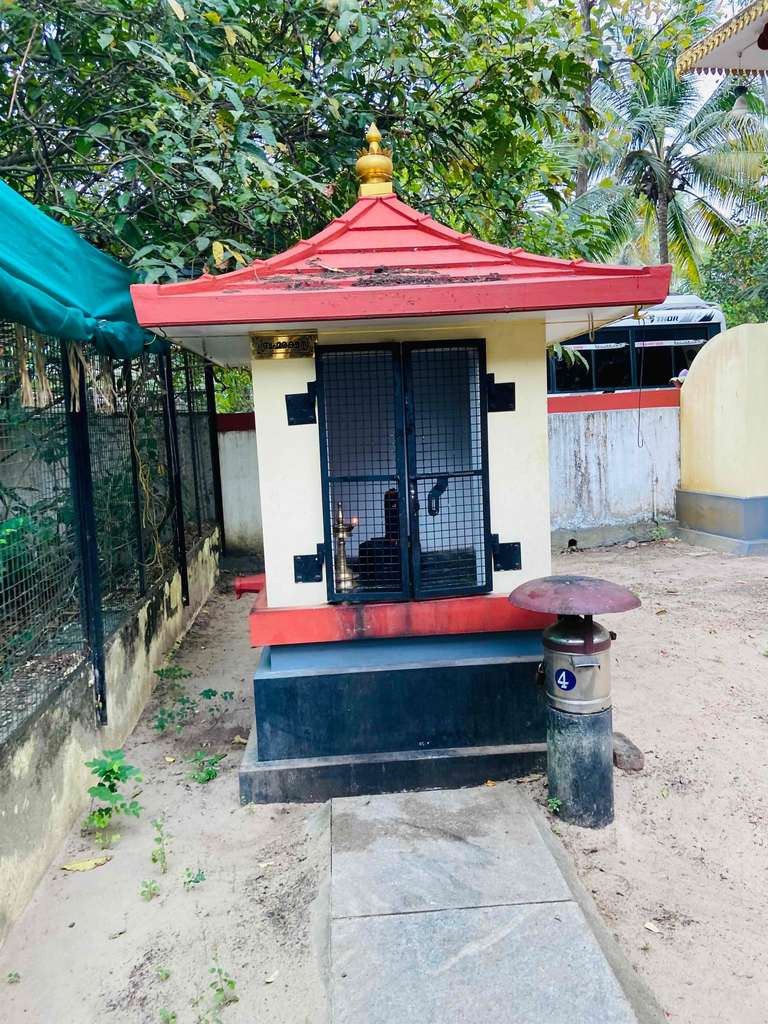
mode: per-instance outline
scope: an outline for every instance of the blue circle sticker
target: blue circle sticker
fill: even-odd
[[[555,682],[558,688],[564,691],[571,691],[576,685],[576,677],[574,673],[567,669],[560,669],[555,672]]]

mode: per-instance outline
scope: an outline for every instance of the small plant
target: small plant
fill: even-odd
[[[161,1008],[159,1011],[159,1018],[160,1024],[176,1024],[177,1020],[177,1015],[175,1011],[168,1010],[167,1008]]]
[[[651,538],[655,543],[670,538],[670,531],[662,525],[656,524],[652,529],[650,533]]]
[[[167,967],[159,966],[156,971],[157,976],[160,981],[165,981],[169,979],[171,975],[171,972]]]
[[[200,784],[204,784],[218,777],[218,764],[227,756],[223,754],[208,755],[204,750],[198,750],[189,762],[193,765],[193,769],[188,777]]]
[[[549,797],[547,800],[547,807],[550,812],[554,815],[558,815],[562,807],[562,799],[555,797]]]
[[[21,980],[21,974],[17,971],[9,971],[6,977],[7,984],[18,984]]]
[[[175,699],[170,707],[160,707],[153,722],[153,728],[161,734],[173,725],[178,735],[197,713],[199,709],[197,702],[186,695],[180,695]]]
[[[214,966],[209,969],[209,973],[214,976],[209,986],[213,993],[213,1002],[215,1008],[220,1008],[238,1001],[239,998],[235,992],[236,984],[235,980],[228,975],[219,964],[218,960],[214,960]]]
[[[126,797],[119,787],[131,780],[138,782],[143,779],[139,769],[125,762],[125,752],[121,750],[102,751],[103,756],[85,763],[99,780],[98,784],[89,788],[88,792],[94,801],[101,801],[101,805],[92,809],[85,821],[85,828],[95,831],[97,845],[102,849],[120,836],[108,833],[115,816],[120,814],[138,817],[142,809],[140,805],[135,799]]]
[[[160,888],[158,883],[154,880],[143,880],[140,886],[139,894],[145,901],[149,902],[160,894]]]
[[[208,688],[200,692],[199,696],[208,703],[207,710],[212,719],[217,719],[225,712],[225,704],[234,700],[234,691],[223,691],[220,693],[216,690],[212,688]]]
[[[158,866],[162,874],[167,873],[167,858],[170,836],[165,829],[165,818],[162,816],[153,820],[152,823],[155,833],[153,840],[154,846],[152,850],[151,857],[152,863]]]
[[[181,680],[192,676],[192,672],[177,664],[171,664],[155,670],[155,674],[162,682],[177,682]]]
[[[190,891],[192,887],[198,885],[207,879],[205,873],[200,867],[193,874],[192,869],[187,868],[184,875],[183,884],[185,891]]]

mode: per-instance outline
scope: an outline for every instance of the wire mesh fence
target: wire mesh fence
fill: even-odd
[[[211,447],[215,442],[212,376],[201,358],[186,352],[121,361],[84,352],[77,346],[41,336],[18,325],[0,322],[0,744],[50,695],[85,657],[92,660],[97,681],[103,664],[103,638],[117,629],[136,602],[177,567],[182,573],[182,595],[187,596],[186,565],[188,552],[217,522],[218,461]]]

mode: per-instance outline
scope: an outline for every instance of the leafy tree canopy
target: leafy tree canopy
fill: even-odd
[[[4,0],[0,5],[0,176],[45,210],[77,227],[87,238],[142,270],[150,281],[215,267],[224,269],[277,251],[320,228],[352,203],[356,186],[351,168],[367,122],[374,114],[394,152],[399,194],[450,224],[505,243],[537,235],[531,197],[557,208],[569,166],[545,146],[581,95],[589,73],[590,39],[579,35],[571,0],[532,9],[522,0],[159,0]],[[553,226],[544,236],[559,235],[562,249],[583,247],[564,226]]]
[[[728,327],[745,323],[762,323],[768,321],[768,226],[760,224],[746,227],[726,238],[713,247],[702,270],[702,297],[719,304],[723,309]]]

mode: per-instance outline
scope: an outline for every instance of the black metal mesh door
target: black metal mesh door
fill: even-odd
[[[369,347],[326,348],[317,352],[317,365],[326,531],[328,590],[330,599],[351,601],[395,599],[409,596],[407,530],[407,509],[400,356],[398,347],[378,345]]]
[[[405,363],[411,556],[414,596],[430,597],[488,591],[491,583],[491,554],[488,541],[489,533],[485,372],[482,342],[453,343],[449,345],[405,346]]]

